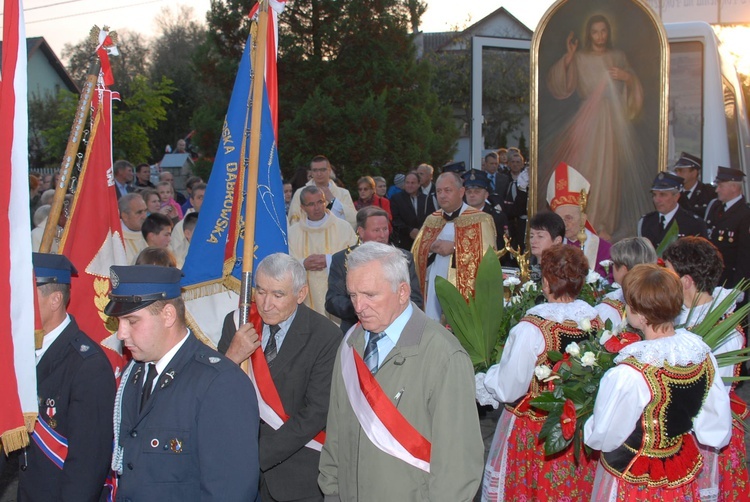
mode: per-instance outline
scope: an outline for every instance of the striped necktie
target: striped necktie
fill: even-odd
[[[385,332],[381,332],[379,333],[370,333],[369,340],[365,349],[363,360],[373,375],[378,371],[379,361],[377,342],[385,336]]]

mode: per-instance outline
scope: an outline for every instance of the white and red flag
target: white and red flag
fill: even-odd
[[[0,198],[0,208],[7,209],[0,217],[0,321],[0,426],[0,440],[6,453],[28,445],[28,431],[35,421],[37,410],[34,341],[34,287],[31,253],[28,152],[27,59],[22,0],[4,0],[2,66],[0,78]]]
[[[87,149],[67,223],[60,242],[59,253],[67,256],[78,270],[78,276],[71,279],[71,297],[68,310],[74,316],[80,328],[96,342],[103,346],[117,377],[121,372],[124,365],[119,343],[113,344],[101,343],[116,331],[116,322],[104,314],[103,309],[107,305],[110,288],[110,265],[127,265],[121,230],[121,226],[112,170],[112,101],[120,96],[103,85],[99,84],[92,99],[92,124]]]

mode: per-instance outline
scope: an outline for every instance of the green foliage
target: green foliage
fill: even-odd
[[[157,19],[160,34],[151,44],[149,80],[152,84],[157,84],[165,77],[174,83],[174,89],[170,97],[172,101],[171,106],[165,108],[166,112],[165,118],[150,135],[150,150],[157,161],[163,153],[166,145],[175,146],[177,140],[186,136],[193,128],[191,121],[194,112],[200,101],[199,95],[202,85],[203,76],[196,71],[193,60],[199,46],[206,38],[206,31],[193,17],[193,10],[183,5],[176,13],[164,9]]]
[[[362,174],[384,175],[387,179],[424,161],[439,165],[451,158],[458,133],[452,120],[450,108],[441,104],[431,88],[433,75],[428,64],[416,62],[412,38],[408,33],[408,26],[424,7],[419,2],[398,0],[381,0],[377,2],[316,0],[293,2],[281,17],[279,73],[280,117],[280,160],[288,175],[297,166],[307,164],[314,154],[323,153],[329,157],[345,183],[351,184]]]
[[[660,243],[656,251],[658,257],[661,258],[663,254],[667,247],[678,239],[679,235],[679,230],[678,225],[676,219],[668,230],[664,237]]]
[[[32,169],[50,166],[58,166],[65,150],[72,120],[77,106],[77,96],[65,90],[60,90],[57,96],[48,95],[43,98],[34,98],[29,100],[29,164]]]
[[[508,136],[519,129],[523,122],[529,115],[529,64],[528,55],[520,52],[502,51],[487,49],[483,51],[482,74],[483,135],[486,148],[514,146],[509,144]],[[453,110],[460,110],[462,121],[468,126],[471,122],[471,51],[442,51],[430,54],[426,57],[439,77],[432,81],[433,88],[442,103],[450,105]],[[519,148],[526,152],[525,137],[519,140]],[[454,43],[461,43],[456,32]]]
[[[116,105],[116,112],[113,117],[113,132],[114,158],[125,158],[135,165],[149,160],[149,136],[151,131],[155,130],[159,122],[166,119],[166,111],[165,106],[173,102],[169,97],[174,88],[171,81],[164,76],[160,82],[153,85],[148,82],[145,76],[137,75],[132,79],[129,96],[122,98],[122,102]]]
[[[442,308],[451,329],[469,355],[476,371],[485,371],[495,362],[495,350],[500,334],[501,321],[503,317],[503,293],[502,268],[496,254],[492,248],[488,249],[480,263],[476,279],[474,295],[466,301],[456,287],[442,277],[436,277],[435,289]]]

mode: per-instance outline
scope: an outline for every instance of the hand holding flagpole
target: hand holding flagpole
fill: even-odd
[[[263,99],[268,13],[268,0],[261,0],[259,13],[258,28],[253,44],[254,54],[252,71],[253,81],[251,103],[250,154],[247,161],[247,182],[244,243],[242,269],[242,281],[240,293],[240,325],[248,323],[250,316],[252,277],[254,255],[255,217],[257,201],[257,185],[260,148],[260,139],[261,117]],[[243,364],[243,369],[247,371],[247,360]]]

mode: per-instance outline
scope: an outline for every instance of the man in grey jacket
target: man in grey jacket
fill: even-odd
[[[327,500],[356,501],[406,500],[469,501],[476,495],[482,476],[484,451],[474,397],[474,377],[470,359],[453,335],[430,319],[410,302],[409,276],[406,259],[398,249],[376,242],[368,242],[355,249],[348,257],[347,288],[361,324],[351,332],[341,345],[334,367],[326,439],[321,456],[319,484]]]

